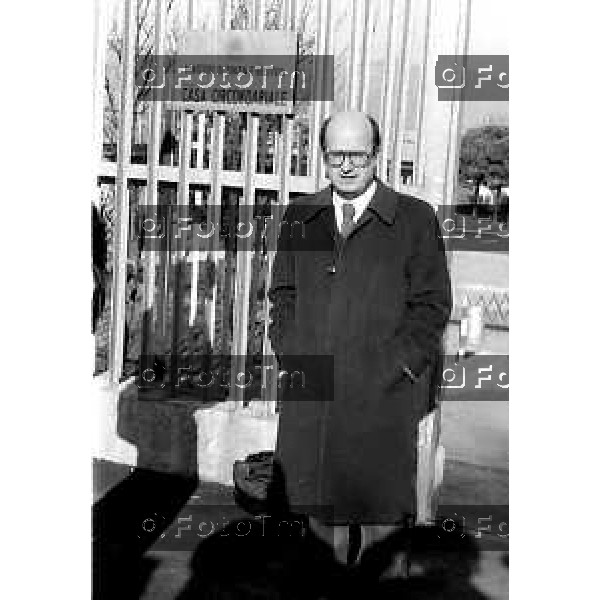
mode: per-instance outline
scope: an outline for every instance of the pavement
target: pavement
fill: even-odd
[[[377,579],[371,565],[393,565],[398,549],[406,547],[402,539],[394,540],[397,546],[376,548],[376,559],[354,569],[344,568],[334,561],[324,544],[305,530],[305,535],[281,535],[281,527],[264,529],[269,522],[245,513],[236,506],[231,487],[182,479],[175,476],[134,470],[95,505],[95,598],[155,600],[186,600],[206,598],[346,598],[351,597],[380,598],[499,599],[508,598],[508,543],[497,545],[484,535],[481,541],[471,533],[453,538],[448,526],[412,529],[410,578]],[[463,485],[479,478],[472,468],[450,465],[450,480],[444,496],[453,506],[465,500]],[[113,466],[96,464],[96,470],[107,470]],[[483,481],[489,475],[483,471],[478,476]]]

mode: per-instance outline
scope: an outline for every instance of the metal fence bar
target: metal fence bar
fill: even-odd
[[[258,31],[263,30],[264,16],[264,0],[254,0],[253,11],[253,18],[252,22],[254,23],[254,29]]]
[[[418,96],[418,109],[415,146],[415,157],[413,167],[413,171],[414,175],[413,180],[415,186],[424,186],[424,180],[423,140],[423,121],[426,97],[425,99],[425,94],[428,71],[430,36],[432,13],[432,2],[435,0],[427,0],[425,31],[424,34],[424,53],[421,71],[421,77]]]
[[[281,14],[280,23],[281,29],[287,30],[291,29],[294,20],[295,14],[295,4],[296,4],[294,0],[281,0]]]
[[[235,288],[233,318],[233,333],[230,399],[233,403],[233,407],[237,410],[243,408],[244,393],[237,375],[245,373],[248,333],[249,304],[251,280],[252,252],[252,238],[239,238],[236,259]],[[245,132],[245,152],[244,169],[246,177],[241,206],[245,207],[244,216],[250,216],[251,208],[254,204],[254,176],[256,169],[256,163],[259,117],[249,114],[247,118],[247,126]]]
[[[188,260],[191,264],[190,308],[189,325],[191,328],[195,324],[198,308],[198,282],[200,261],[208,258],[207,253],[194,250],[190,252]],[[192,144],[196,151],[196,167],[203,165],[204,154],[205,116],[206,115],[202,112],[193,115],[197,125],[197,138],[196,142]],[[203,194],[201,193],[201,198],[200,202],[203,203]]]
[[[282,218],[289,203],[289,198],[291,179],[290,172],[292,143],[294,120],[281,115],[281,123],[279,163],[279,195],[277,204],[272,205],[272,226],[267,243],[268,250],[267,255],[267,274],[265,288],[266,292],[270,285],[275,254],[274,250],[270,250],[275,244],[273,237],[277,232]],[[261,398],[265,403],[267,414],[274,414],[276,409],[278,379],[277,375],[278,365],[273,353],[268,335],[270,312],[270,305],[268,300],[265,296],[265,323],[263,343],[263,366],[268,366],[268,362],[274,365],[275,369],[263,369],[262,373],[266,373],[266,381],[261,383]],[[283,22],[285,28],[295,30],[298,21],[296,12],[299,8],[298,4],[293,4],[294,13],[288,12]]]
[[[382,100],[381,123],[382,144],[379,159],[378,171],[381,179],[386,182],[388,181],[388,169],[389,141],[392,130],[392,126],[396,101],[394,89],[394,75],[396,71],[396,63],[398,43],[398,36],[397,32],[398,26],[398,3],[394,0],[388,0],[388,10],[387,51],[386,56],[383,95]]]
[[[147,192],[145,197],[148,205],[158,206],[159,161],[160,157],[162,112],[162,102],[157,100],[150,103],[150,127],[148,144],[147,177]],[[154,305],[155,282],[157,258],[156,252],[147,252],[144,261],[147,275],[144,279],[145,291],[145,311],[151,311]],[[164,44],[166,21],[166,5],[165,0],[156,0],[155,13],[155,34],[154,49],[159,61],[162,62],[162,56],[164,52]]]
[[[243,406],[244,392],[239,381],[239,374],[244,374],[246,369],[246,358],[248,342],[248,330],[250,309],[249,305],[252,269],[252,247],[253,235],[249,238],[239,238],[236,259],[235,288],[233,318],[233,336],[231,368],[230,399],[233,404],[232,408],[239,411]],[[243,216],[252,217],[252,208],[255,202],[255,177],[257,165],[257,157],[259,124],[259,115],[246,114],[246,128],[244,134],[245,141],[244,146],[245,152],[242,170],[245,174],[243,201],[241,205],[245,208]],[[263,5],[259,0],[255,0],[251,5],[253,13],[250,23],[256,31],[263,31]]]
[[[206,122],[206,112],[202,112],[197,115],[198,123],[198,140],[196,144],[197,156],[197,166],[196,170],[203,170],[204,153],[205,147],[204,149],[205,143],[204,142],[205,138]]]
[[[322,108],[322,102],[318,100],[314,100],[312,107],[312,124],[310,140],[310,172],[315,178],[315,192],[319,189],[319,164],[320,159],[318,146],[319,126],[321,120]],[[324,32],[321,26],[324,0],[317,0],[317,13],[319,20],[319,25],[317,29],[317,55],[322,55],[324,47]],[[317,98],[323,87],[323,83],[322,79],[324,75],[323,70],[319,68],[319,65],[315,62],[313,74],[317,92]]]
[[[332,5],[331,0],[326,0],[325,31],[325,41],[324,54],[328,55],[332,54],[333,19],[332,14]],[[326,98],[333,98],[333,78],[331,73],[325,77],[326,91]],[[333,102],[333,100],[327,100],[324,104],[323,118],[327,118],[331,114]]]
[[[432,13],[431,30],[426,68],[426,78],[424,88],[424,105],[420,161],[423,165],[421,185],[431,202],[437,205],[448,201],[446,194],[448,187],[448,145],[453,145],[452,137],[457,135],[455,121],[453,117],[453,108],[458,100],[443,102],[438,102],[438,90],[435,84],[433,73],[437,56],[441,54],[454,54],[457,50],[457,39],[462,40],[462,30],[464,30],[464,13],[461,9],[461,0],[446,1],[434,0]]]
[[[329,101],[315,101],[314,106],[312,140],[312,162],[313,166],[312,173],[314,176],[314,186],[316,192],[324,185],[323,170],[324,172],[319,146],[319,135],[321,124],[328,114]],[[331,18],[331,0],[319,0],[317,5],[318,9],[319,24],[317,34],[317,54],[321,56],[329,54],[331,42],[330,40],[331,30],[330,24]],[[317,74],[318,80],[318,87],[319,93],[326,93],[329,85],[329,80],[332,74],[327,72],[323,69]]]
[[[185,206],[189,204],[189,176],[191,157],[191,143],[193,124],[193,113],[190,111],[181,111],[180,118],[181,125],[180,148],[179,171],[180,175],[178,189],[178,205]],[[186,21],[188,30],[194,29],[196,24],[196,0],[188,0],[187,7],[187,17]]]
[[[364,3],[362,0],[353,0],[352,4],[351,27],[350,58],[350,78],[348,88],[348,97],[346,105],[350,111],[359,109],[359,102],[360,88],[363,83],[362,79],[361,62],[361,51],[364,38],[363,36],[364,24],[362,18]]]
[[[176,263],[173,272],[173,292],[171,369],[172,373],[171,380],[177,382],[179,354],[185,342],[185,338],[189,338],[189,314],[185,322],[182,318],[183,302],[183,288],[188,271],[185,267],[186,261],[186,253],[185,246],[179,249],[176,235],[174,239],[175,246],[170,253],[169,260],[173,259]],[[193,111],[179,111],[180,130],[179,179],[177,190],[177,206],[189,206],[189,190],[193,121]],[[194,29],[196,24],[197,9],[196,0],[188,0],[186,8],[186,23],[188,30]]]
[[[177,203],[181,206],[189,204],[189,168],[191,156],[192,114],[190,113],[182,113],[181,126],[180,160],[179,171],[180,175],[178,189],[178,199]]]
[[[224,0],[219,4],[222,6],[221,17],[221,30],[228,30],[230,27],[232,15],[232,0]]]
[[[451,123],[449,129],[449,139],[447,147],[445,187],[444,192],[445,203],[452,204],[458,184],[458,179],[460,152],[460,144],[461,132],[464,110],[464,103],[460,101],[460,90],[457,90],[457,95],[452,104]],[[467,55],[469,46],[470,28],[471,0],[460,0],[460,4],[459,8],[460,12],[457,25],[455,54],[460,55]]]
[[[392,164],[390,181],[393,188],[399,190],[402,183],[401,171],[402,165],[402,152],[404,140],[404,134],[405,130],[404,125],[406,112],[410,72],[412,37],[412,21],[411,0],[405,0],[405,7],[403,21],[402,52],[398,71],[396,78],[400,88],[399,93],[399,104],[396,114],[396,121],[394,129],[394,138],[392,150]]]
[[[106,59],[106,50],[108,27],[108,7],[105,1],[101,0],[95,0],[94,56],[93,70],[94,84],[93,115],[93,143],[94,161],[100,163],[102,159],[103,149],[104,101],[105,87]],[[95,189],[96,185],[97,176],[95,176],[93,182]]]
[[[212,146],[211,151],[211,194],[208,206],[208,224],[219,222],[219,215],[221,207],[222,192],[221,183],[221,167],[224,131],[224,115],[213,112]],[[207,312],[209,339],[212,349],[216,344],[215,331],[216,327],[217,283],[220,277],[216,276],[214,281],[212,293],[207,300]],[[222,268],[220,262],[220,252],[217,247],[218,235],[214,235],[209,239],[210,257],[216,270]]]
[[[375,12],[373,4],[368,0],[365,4],[365,14],[364,19],[365,27],[363,33],[361,49],[362,49],[360,71],[361,79],[361,83],[359,91],[359,96],[358,109],[364,112],[367,110],[370,76],[370,63],[372,44],[372,38],[374,18]]]
[[[113,271],[110,342],[109,355],[109,376],[111,383],[118,384],[122,372],[124,339],[126,271],[129,213],[128,179],[126,169],[131,157],[131,136],[133,117],[133,98],[132,94],[136,27],[136,3],[132,0],[125,0],[125,12],[123,38],[123,63],[121,101],[121,120],[119,130],[119,145],[116,182],[117,190],[115,206],[114,255]]]

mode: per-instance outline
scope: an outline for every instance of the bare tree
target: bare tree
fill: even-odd
[[[120,109],[121,77],[123,57],[123,34],[116,18],[108,34],[105,85],[104,139],[109,143],[116,143],[117,137]],[[144,81],[140,76],[150,65],[155,52],[154,27],[154,11],[149,10],[153,4],[151,0],[138,0],[136,10],[136,23],[135,52],[136,56],[134,77],[136,82]],[[168,0],[166,5],[167,23],[164,54],[168,56],[175,55],[181,43],[185,31],[174,9],[174,0]],[[139,118],[148,111],[148,99],[152,88],[148,84],[137,88],[134,100],[134,118]],[[172,67],[173,60],[167,60],[166,69]]]
[[[117,140],[120,112],[121,77],[123,57],[123,33],[116,17],[108,34],[105,83],[104,128],[104,140],[109,144],[116,144]],[[136,57],[134,78],[136,82],[144,81],[140,76],[149,67],[155,53],[154,27],[154,3],[150,0],[138,0],[136,8],[136,22],[135,51]],[[167,0],[166,11],[167,16],[166,36],[164,46],[164,53],[167,57],[165,67],[167,71],[174,67],[176,53],[180,50],[185,31],[185,21],[177,10],[177,5],[174,0]],[[307,30],[308,19],[314,10],[314,0],[306,0],[302,5],[295,29],[299,35],[299,57],[315,54],[316,32]],[[230,25],[232,29],[247,29],[251,26],[249,5],[254,0],[233,0],[233,7]],[[264,28],[268,30],[281,29],[283,0],[271,0],[267,5],[263,17]],[[134,100],[134,121],[145,118],[149,109],[150,85],[145,85],[137,88]],[[299,107],[299,117],[305,116],[305,107]]]

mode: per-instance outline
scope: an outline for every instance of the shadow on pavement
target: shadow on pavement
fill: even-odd
[[[314,536],[305,527],[302,535],[277,536],[276,524],[270,532],[267,525],[266,533],[242,537],[236,535],[240,521],[230,523],[216,535],[198,545],[191,561],[192,577],[176,600],[268,598],[285,600],[339,598],[395,598],[485,600],[486,596],[473,586],[470,579],[477,565],[479,552],[473,538],[465,537],[459,547],[441,547],[435,527],[418,527],[389,538],[366,553],[358,566],[347,567],[336,562],[329,546]],[[388,574],[394,571],[394,560],[406,560],[407,545],[410,546],[411,566],[408,578]]]
[[[94,504],[92,513],[93,549],[92,554],[93,600],[137,599],[142,595],[159,562],[144,555],[177,516],[198,486],[197,441],[197,430],[193,415],[198,403],[175,403],[141,400],[137,394],[122,393],[118,401],[117,434],[123,439],[135,445],[138,450],[137,466],[128,476],[117,483]]]
[[[136,469],[132,474],[112,489],[94,505],[92,518],[93,542],[92,558],[93,588],[93,600],[129,598],[139,598],[157,564],[153,559],[143,556],[169,524],[173,521],[197,486],[197,478],[158,472],[145,469]]]
[[[175,600],[269,598],[285,600],[339,598],[436,598],[468,600],[486,600],[485,596],[472,585],[471,578],[477,567],[480,551],[475,539],[468,534],[450,535],[440,526],[412,526],[403,528],[365,550],[358,564],[349,567],[336,561],[331,545],[316,537],[308,526],[307,517],[291,512],[284,493],[283,474],[275,462],[272,482],[260,517],[249,515],[248,519],[235,519],[202,540],[196,547],[190,562],[191,578]],[[249,526],[258,519],[259,526]],[[238,496],[238,506],[243,504]]]

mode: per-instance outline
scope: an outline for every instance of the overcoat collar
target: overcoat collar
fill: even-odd
[[[377,188],[367,208],[377,214],[380,219],[387,224],[393,224],[396,212],[396,196],[393,190],[376,178]],[[308,198],[302,198],[299,202],[302,207],[302,216],[303,222],[307,223],[317,216],[320,212],[326,209],[333,210],[332,187],[331,185]]]

